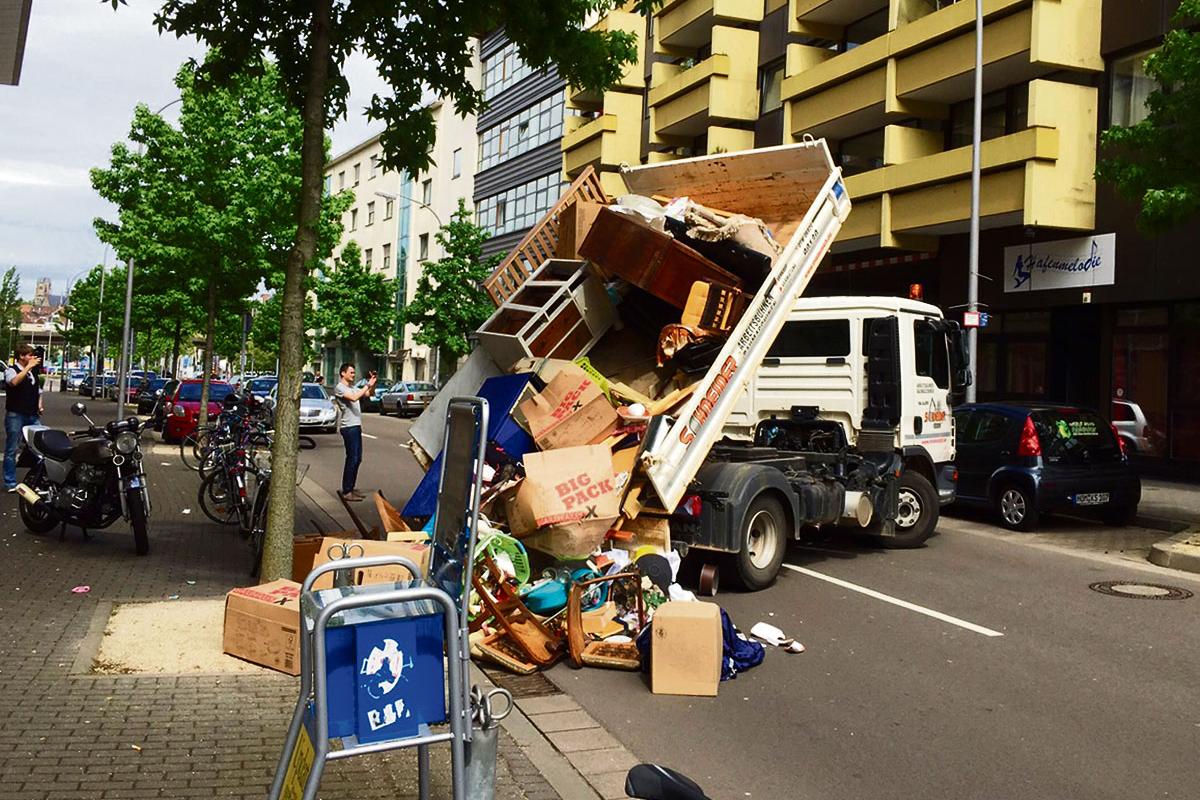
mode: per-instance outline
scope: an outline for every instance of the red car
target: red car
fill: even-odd
[[[202,388],[202,379],[183,380],[164,406],[163,440],[170,442],[178,441],[195,431],[199,417]],[[209,417],[214,418],[221,412],[223,399],[234,390],[230,384],[215,381],[210,383],[210,392],[208,408]]]

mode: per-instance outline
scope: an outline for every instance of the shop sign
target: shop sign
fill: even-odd
[[[1004,248],[1005,292],[1014,292],[1111,285],[1115,283],[1115,234],[1111,233],[1078,238]]]

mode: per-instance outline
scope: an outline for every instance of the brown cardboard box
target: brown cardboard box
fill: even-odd
[[[358,535],[358,531],[338,531],[328,534],[306,534],[293,537],[293,555],[292,580],[301,584],[314,567],[328,560],[328,556],[317,561],[318,552],[325,553],[331,545],[349,539],[355,539]],[[332,587],[332,574],[322,575],[314,585],[314,589],[326,589]]]
[[[599,386],[581,369],[574,365],[565,365],[541,393],[520,403],[519,408],[529,425],[531,434],[540,449],[545,450],[590,444],[601,441],[617,429],[619,417]]]
[[[659,607],[655,613],[652,622],[651,669],[651,689],[654,694],[717,696],[720,679],[723,646],[720,607],[712,603],[670,601]]]
[[[356,539],[351,542],[330,538],[325,539],[315,555],[313,567],[330,562],[329,548],[341,544],[352,545],[355,549],[352,557],[367,557],[387,555],[397,555],[409,558],[420,568],[422,575],[427,571],[430,554],[429,536],[422,532],[392,532],[386,542]],[[413,579],[407,569],[397,565],[356,569],[352,582],[358,585],[404,581]],[[332,585],[332,572],[322,577],[315,585],[319,588],[327,588]],[[361,555],[357,550],[360,546],[362,550]]]
[[[283,579],[253,587],[235,588],[227,594],[224,621],[223,652],[292,675],[298,675],[300,670],[299,609],[299,594],[301,587],[297,582]]]
[[[505,499],[505,509],[510,531],[527,545],[561,558],[585,556],[600,544],[619,511],[620,492],[615,483],[611,451],[599,444],[525,454],[526,478]]]

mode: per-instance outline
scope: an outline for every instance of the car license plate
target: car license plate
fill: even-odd
[[[1102,505],[1108,503],[1110,499],[1110,494],[1106,492],[1100,493],[1084,493],[1076,494],[1073,499],[1075,505],[1080,506],[1089,506]]]

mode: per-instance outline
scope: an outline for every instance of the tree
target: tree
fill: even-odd
[[[402,322],[419,327],[414,340],[456,359],[470,352],[468,334],[476,330],[496,308],[481,285],[502,258],[500,253],[485,259],[482,255],[482,246],[488,237],[486,230],[472,222],[472,213],[461,199],[450,221],[436,233],[435,238],[446,254],[435,262],[424,262],[414,298],[401,313]]]
[[[1151,234],[1164,232],[1194,217],[1200,209],[1200,33],[1188,27],[1200,20],[1200,0],[1182,0],[1173,20],[1177,27],[1166,34],[1161,49],[1147,57],[1145,72],[1159,87],[1145,100],[1148,113],[1145,119],[1131,126],[1114,126],[1103,132],[1100,143],[1112,154],[1098,165],[1096,176],[1115,185],[1120,195],[1140,204],[1139,227]]]
[[[312,317],[312,327],[325,329],[327,339],[337,339],[353,350],[373,353],[386,352],[389,332],[394,322],[395,281],[386,278],[380,273],[374,272],[363,264],[361,250],[355,241],[350,241],[343,249],[333,268],[318,277],[315,290],[317,305]]]
[[[15,266],[9,268],[0,280],[0,341],[4,342],[7,349],[3,360],[7,361],[11,356],[14,343],[22,320],[20,292],[20,279]]]
[[[502,26],[524,61],[535,69],[551,65],[573,86],[599,91],[613,84],[637,54],[636,36],[618,31],[588,31],[589,21],[623,4],[618,0],[544,0],[532,3],[512,3],[495,0],[445,0],[441,2],[350,3],[316,0],[303,4],[284,2],[235,3],[224,0],[165,0],[155,20],[159,30],[197,37],[218,54],[205,63],[204,80],[218,85],[249,69],[263,70],[265,54],[274,58],[287,96],[303,118],[302,179],[297,217],[299,222],[287,263],[281,312],[281,368],[272,462],[277,486],[293,485],[297,467],[300,377],[304,325],[303,284],[306,272],[317,264],[318,222],[323,203],[324,130],[345,113],[349,86],[342,66],[355,50],[365,54],[388,84],[386,96],[374,95],[368,110],[370,119],[384,123],[381,138],[384,168],[416,174],[429,164],[436,133],[432,111],[424,101],[429,93],[450,100],[459,114],[479,113],[484,103],[483,90],[470,84],[468,73],[473,57],[470,38]],[[262,576],[268,580],[290,575],[295,494],[275,491],[270,497]],[[659,0],[636,0],[643,13],[658,5]]]

